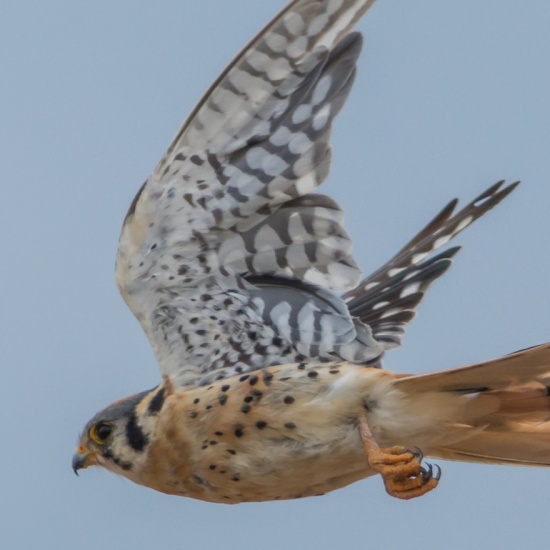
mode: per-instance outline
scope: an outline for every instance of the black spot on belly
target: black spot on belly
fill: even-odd
[[[285,404],[290,404],[294,403],[295,400],[294,397],[290,396],[291,395],[286,395],[283,400]]]

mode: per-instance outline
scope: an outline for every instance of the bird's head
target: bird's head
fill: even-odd
[[[150,439],[149,433],[151,426],[141,426],[140,405],[151,392],[147,391],[129,397],[116,402],[96,414],[86,425],[80,438],[77,450],[73,457],[72,466],[75,473],[90,466],[101,466],[115,473],[128,477],[136,462],[147,446]]]

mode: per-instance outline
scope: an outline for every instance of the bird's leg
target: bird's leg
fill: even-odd
[[[366,411],[362,409],[359,416],[359,430],[369,465],[382,476],[386,490],[391,496],[405,500],[421,496],[438,486],[441,470],[436,466],[438,470],[434,476],[431,464],[426,469],[421,465],[422,454],[418,449],[414,452],[400,446],[383,449],[380,448],[373,436],[369,426]]]

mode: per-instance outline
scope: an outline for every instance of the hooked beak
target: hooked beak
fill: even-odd
[[[89,466],[95,464],[95,456],[93,452],[88,451],[81,445],[79,445],[77,451],[73,456],[72,463],[72,468],[75,474],[78,476],[78,470],[87,468]]]

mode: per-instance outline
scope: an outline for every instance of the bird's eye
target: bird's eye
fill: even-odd
[[[105,443],[110,436],[113,430],[112,424],[105,422],[99,422],[91,427],[90,432],[90,436],[94,442],[101,445]]]

